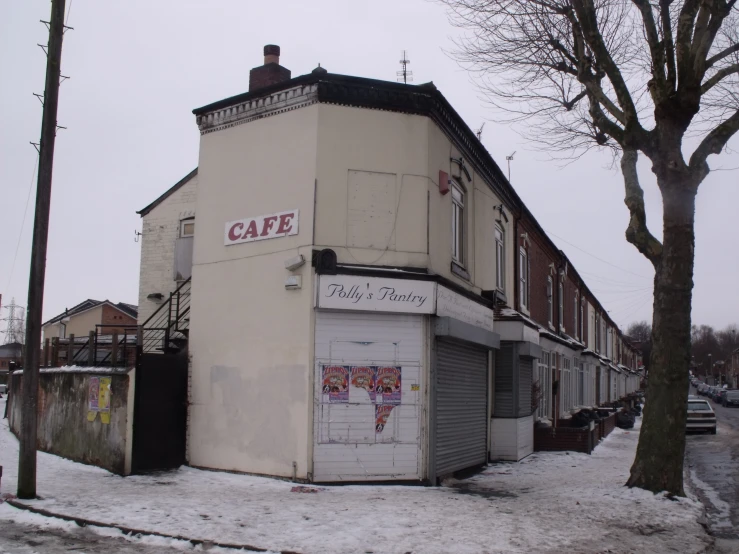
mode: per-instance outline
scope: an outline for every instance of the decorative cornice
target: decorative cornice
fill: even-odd
[[[236,104],[197,115],[196,121],[202,135],[289,111],[303,107],[317,102],[317,92],[318,85],[314,83],[296,86],[292,88],[275,92],[256,98],[248,99]]]

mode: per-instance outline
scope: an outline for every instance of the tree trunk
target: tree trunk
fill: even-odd
[[[653,332],[645,406],[638,448],[627,485],[646,489],[656,493],[663,491],[683,497],[683,467],[689,378],[691,315],[694,257],[694,219],[696,186],[682,182],[678,185],[671,183],[660,183],[663,199],[663,219],[664,229],[662,257],[657,265],[654,281]]]

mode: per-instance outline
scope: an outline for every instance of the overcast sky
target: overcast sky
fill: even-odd
[[[130,0],[114,2],[67,0],[69,32],[64,37],[62,73],[71,77],[61,85],[58,122],[68,129],[59,131],[56,146],[44,310],[45,320],[87,298],[137,303],[139,246],[133,239],[142,222],[136,213],[197,165],[199,135],[191,109],[248,90],[248,70],[263,63],[262,47],[269,42],[282,46],[281,64],[298,77],[320,64],[330,72],[395,81],[402,49],[407,49],[415,84],[433,81],[473,130],[488,120],[481,140],[505,172],[507,155],[516,152],[510,169],[513,185],[557,245],[563,249],[616,322],[623,326],[634,320],[651,319],[652,266],[623,238],[629,215],[623,201],[623,182],[605,154],[594,154],[563,168],[520,138],[511,128],[488,121],[493,117],[467,73],[446,54],[459,31],[449,25],[443,6],[422,0],[381,0],[365,1]],[[14,297],[25,307],[29,268],[37,153],[28,142],[39,140],[42,104],[31,94],[44,92],[45,54],[36,44],[48,42],[47,29],[39,20],[49,18],[49,0],[4,0],[0,5],[0,112],[3,125],[0,130],[0,289],[4,306]],[[737,218],[739,171],[722,171],[709,174],[698,196],[696,258],[693,321],[722,327],[739,321]],[[651,231],[661,236],[661,202],[648,165],[641,166]],[[713,168],[739,168],[738,152],[708,159]],[[739,138],[728,144],[739,151]],[[34,187],[25,211],[30,184]]]

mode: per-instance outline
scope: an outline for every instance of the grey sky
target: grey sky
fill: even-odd
[[[72,77],[61,86],[58,124],[68,128],[59,131],[56,149],[44,312],[45,319],[89,297],[137,303],[139,248],[133,236],[142,226],[135,211],[145,206],[197,165],[199,135],[191,109],[247,90],[249,69],[262,63],[262,45],[274,42],[282,47],[281,63],[296,76],[311,71],[319,63],[331,72],[395,81],[402,49],[407,49],[415,84],[433,81],[473,130],[492,116],[467,73],[444,53],[458,31],[449,25],[442,6],[422,0],[375,0],[371,2],[330,0],[267,2],[239,0],[127,0],[123,2],[67,0],[71,30],[64,38],[62,73]],[[651,319],[651,266],[623,237],[628,220],[620,174],[611,168],[606,154],[593,154],[564,168],[522,141],[510,128],[488,121],[481,140],[505,172],[505,156],[516,151],[511,171],[513,185],[557,245],[564,250],[617,323],[623,326],[637,319]],[[47,43],[47,29],[39,20],[49,18],[49,0],[6,0],[0,4],[0,111],[3,123],[0,133],[0,197],[3,209],[0,224],[0,287],[4,306],[12,297],[25,306],[30,255],[35,180],[12,279],[10,273],[37,154],[28,141],[38,141],[42,106],[32,93],[43,93],[45,56],[36,43]],[[706,179],[698,196],[696,260],[693,321],[721,327],[739,321],[739,297],[734,288],[739,270],[735,211],[739,201],[739,171],[715,171]],[[648,165],[641,164],[649,219],[654,233],[661,236],[661,202]],[[738,152],[709,158],[712,168],[739,168]],[[738,148],[736,136],[728,146]]]

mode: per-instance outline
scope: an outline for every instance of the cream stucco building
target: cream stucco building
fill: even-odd
[[[186,333],[189,358],[187,460],[195,466],[281,476],[319,482],[392,481],[435,482],[445,475],[495,459],[519,460],[533,451],[534,412],[530,388],[541,349],[536,325],[519,321],[496,322],[496,311],[513,305],[518,285],[516,216],[523,204],[485,148],[432,83],[417,86],[332,74],[321,68],[294,79],[279,63],[279,47],[267,46],[264,65],[251,71],[250,91],[194,110],[201,135],[198,168],[143,211],[140,322],[151,319],[172,291],[186,282],[189,298]]]

